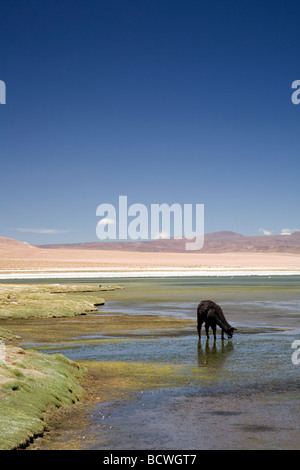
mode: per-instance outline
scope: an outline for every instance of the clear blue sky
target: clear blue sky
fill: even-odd
[[[291,83],[300,78],[300,48],[299,1],[191,0],[158,0],[38,1],[9,0],[1,2],[0,23],[0,80],[6,81],[7,105],[0,105],[0,152],[1,158],[0,191],[1,202],[0,235],[38,244],[96,241],[96,207],[103,202],[117,205],[118,195],[127,195],[129,204],[178,203],[205,204],[205,232],[231,230],[248,235],[262,235],[261,228],[276,234],[284,228],[299,229],[300,178],[300,107],[291,103]]]

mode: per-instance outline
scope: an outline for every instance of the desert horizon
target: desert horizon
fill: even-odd
[[[104,250],[98,249],[59,247],[46,248],[34,246],[16,240],[0,237],[0,278],[27,277],[50,276],[76,275],[85,277],[94,275],[105,276],[120,274],[121,275],[167,275],[207,275],[214,274],[223,275],[227,274],[276,273],[300,274],[300,253],[247,252],[241,251],[211,253],[186,251],[187,252],[168,252],[116,250]]]

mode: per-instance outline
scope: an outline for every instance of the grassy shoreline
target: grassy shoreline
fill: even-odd
[[[23,349],[16,346],[22,338],[8,329],[0,327],[0,450],[11,450],[25,447],[37,436],[41,435],[49,428],[45,415],[48,410],[69,406],[76,402],[83,396],[84,392],[81,382],[86,373],[86,368],[60,354],[43,354],[33,350]],[[95,305],[104,303],[102,292],[108,290],[113,290],[118,287],[79,285],[16,285],[0,285],[0,319],[21,319],[59,317],[82,315],[96,310]]]
[[[5,284],[0,286],[0,319],[11,318],[23,318],[25,319],[35,317],[43,318],[71,316],[76,315],[85,314],[96,310],[95,304],[104,304],[102,291],[110,289],[108,288],[83,285],[60,285],[55,284],[43,285],[21,285]]]
[[[30,443],[35,437],[43,434],[48,428],[48,424],[44,417],[45,413],[51,408],[58,408],[71,405],[80,399],[83,394],[83,389],[81,385],[81,380],[85,373],[85,368],[59,354],[50,355],[42,354],[32,350],[24,350],[15,346],[6,346],[5,364],[0,364],[0,450],[12,450],[24,447]]]

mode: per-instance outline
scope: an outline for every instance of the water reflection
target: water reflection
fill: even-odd
[[[234,347],[232,341],[223,342],[219,343],[215,340],[212,342],[207,339],[206,340],[204,348],[200,339],[198,345],[198,367],[205,367],[217,369],[222,368],[225,362],[229,355],[233,353]]]

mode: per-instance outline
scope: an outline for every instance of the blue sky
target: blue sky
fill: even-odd
[[[11,0],[1,3],[0,28],[0,79],[6,82],[6,105],[0,105],[1,170],[0,179],[1,212],[0,235],[38,244],[96,241],[96,207],[104,202],[117,205],[119,195],[127,195],[129,203],[205,204],[205,232],[231,230],[248,235],[264,235],[260,229],[276,234],[287,228],[299,230],[300,108],[291,102],[292,82],[300,79],[299,58],[299,1],[165,0],[33,1]]]

